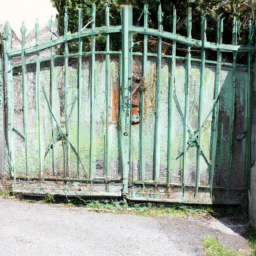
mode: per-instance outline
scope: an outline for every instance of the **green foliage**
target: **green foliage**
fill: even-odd
[[[199,40],[201,36],[201,19],[204,14],[208,14],[207,23],[207,40],[211,42],[216,42],[217,19],[225,18],[224,32],[223,37],[223,43],[228,44],[232,43],[233,18],[236,17],[239,22],[238,35],[238,44],[247,44],[248,38],[249,21],[254,18],[254,13],[256,9],[256,0],[242,1],[244,0],[211,0],[209,1],[203,0],[139,0],[106,0],[51,0],[58,12],[58,23],[60,35],[64,34],[64,20],[65,10],[67,10],[68,16],[68,29],[70,33],[74,33],[78,31],[78,8],[81,8],[83,13],[83,26],[90,28],[91,16],[91,7],[94,2],[96,5],[96,27],[105,26],[105,12],[104,8],[110,4],[110,25],[121,25],[121,5],[125,4],[129,4],[133,6],[133,23],[142,26],[144,21],[143,17],[139,20],[141,16],[143,8],[145,2],[147,2],[149,7],[149,17],[148,24],[150,28],[158,28],[157,14],[159,3],[161,3],[163,14],[163,25],[164,31],[172,31],[173,26],[172,21],[173,6],[175,5],[177,10],[177,23],[176,28],[178,34],[187,36],[187,8],[191,5],[193,12],[193,16],[192,37]],[[121,49],[121,34],[111,34],[110,39],[110,50],[117,51]],[[141,43],[143,40],[143,36],[134,34],[134,43],[133,51],[143,51],[143,47]],[[105,50],[105,35],[100,35],[96,37],[96,51],[100,51]],[[156,52],[157,38],[149,36],[149,40],[153,41],[152,46],[149,42],[149,52]],[[83,51],[90,51],[90,45],[91,39],[87,37],[83,39]],[[69,44],[69,53],[78,52],[77,41],[75,40]],[[180,45],[177,50],[177,56],[184,56],[184,49],[186,46]],[[223,52],[223,59],[226,61],[232,61],[232,56]],[[243,54],[238,54],[238,62],[243,63],[246,59]],[[216,60],[216,53],[211,53],[207,55],[209,60]],[[59,47],[58,55],[64,53],[63,47]],[[167,47],[165,54],[171,54],[171,47]],[[171,41],[164,39],[167,45],[171,46]],[[192,52],[194,58],[199,58],[196,52]]]
[[[256,255],[256,230],[255,226],[251,226],[247,233],[246,233],[245,237],[248,241],[250,246],[253,251],[253,255]]]
[[[54,203],[55,203],[55,199],[53,195],[49,194],[44,198],[44,202],[47,203],[51,203],[49,204]]]
[[[205,237],[204,238],[202,242],[203,247],[206,249],[206,256],[241,256],[246,255],[241,253],[240,253],[232,249],[230,249],[223,247],[219,241],[214,237],[210,235],[209,235]]]
[[[206,209],[198,207],[194,207],[182,205],[173,205],[167,206],[163,204],[142,203],[140,204],[136,203],[131,203],[131,202],[127,204],[122,202],[102,202],[95,200],[97,201],[92,201],[86,204],[85,206],[89,211],[102,212],[118,214],[126,214],[143,216],[148,217],[158,217],[177,216],[181,216],[179,217],[190,215],[194,215],[194,216],[207,213]]]
[[[12,190],[0,190],[0,199],[13,199],[13,194]]]
[[[29,203],[35,203],[37,201],[30,199],[25,199],[24,202]]]
[[[54,5],[59,13],[58,18],[59,31],[62,36],[64,32],[64,22],[65,10],[67,10],[68,16],[68,30],[72,33],[78,32],[78,8],[82,8],[83,18],[83,26],[84,26],[91,22],[91,7],[94,2],[96,5],[96,14],[102,13],[99,15],[97,15],[96,22],[97,27],[105,25],[105,17],[104,10],[109,2],[108,0],[65,0],[67,1],[59,0],[51,0]],[[110,24],[113,25],[121,25],[120,6],[121,1],[117,1],[112,1],[111,7]],[[96,50],[105,50],[105,35],[100,35],[96,37]],[[121,39],[120,35],[113,35],[112,38],[113,43],[111,45],[111,49],[117,49],[121,47]],[[90,51],[90,38],[84,38],[83,40],[84,44],[83,45],[84,51]],[[71,53],[77,51],[77,42],[73,42],[73,44],[69,44],[69,49]],[[63,52],[62,47],[59,51],[59,53]],[[91,26],[88,24],[88,28]]]
[[[135,24],[142,11],[144,3],[148,2],[149,8],[150,25],[154,27],[158,25],[157,16],[158,4],[161,2],[162,9],[164,14],[163,21],[164,26],[167,27],[167,32],[171,27],[172,19],[171,21],[173,6],[175,5],[177,9],[178,13],[181,18],[186,17],[187,13],[187,7],[191,6],[193,10],[193,15],[199,20],[203,14],[208,14],[212,19],[217,20],[220,16],[229,19],[229,20],[235,16],[243,24],[247,22],[249,18],[251,18],[255,10],[256,4],[255,0],[246,1],[240,0],[227,0],[223,1],[219,0],[209,0],[211,1],[199,0],[190,1],[184,0],[147,0],[149,1],[141,0],[115,0],[111,1],[107,0],[51,0],[59,13],[59,23],[61,30],[60,32],[63,33],[63,24],[65,9],[67,9],[69,16],[69,28],[72,33],[77,31],[78,17],[78,8],[81,8],[83,12],[84,24],[86,24],[90,21],[91,15],[91,7],[94,2],[96,5],[96,13],[101,12],[108,3],[111,7],[111,25],[120,25],[120,9],[122,4],[129,4],[133,6],[134,12],[134,22]],[[96,22],[97,22],[96,26],[103,26],[105,22],[104,12],[103,15],[97,16]]]
[[[124,201],[102,200],[92,200],[84,199],[78,196],[72,197],[55,197],[49,193],[47,196],[43,198],[43,202],[47,203],[62,204],[68,207],[85,207],[91,211],[107,212],[119,214],[127,214],[147,216],[167,216],[172,215],[183,216],[192,215],[196,216],[202,214],[209,214],[215,217],[240,216],[244,214],[244,209],[239,206],[225,206],[227,205],[220,206],[190,205],[174,204],[152,203],[138,203],[130,201],[125,203]],[[36,202],[35,198],[29,197],[25,200],[31,202]]]

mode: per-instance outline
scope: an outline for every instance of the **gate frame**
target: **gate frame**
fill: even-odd
[[[186,59],[185,107],[184,116],[183,141],[182,197],[177,202],[187,202],[185,198],[186,155],[188,140],[188,90],[190,82],[190,70],[192,61],[201,61],[201,68],[198,127],[196,133],[198,137],[192,142],[197,144],[197,162],[195,192],[195,197],[200,191],[207,191],[210,195],[212,201],[214,169],[216,154],[218,127],[218,121],[220,72],[222,64],[222,52],[233,52],[233,72],[236,72],[236,57],[238,52],[243,51],[248,52],[248,83],[250,84],[247,96],[248,103],[247,118],[248,135],[246,139],[245,169],[249,174],[245,173],[245,184],[249,183],[250,172],[251,122],[252,112],[251,108],[252,102],[252,53],[256,47],[251,45],[252,37],[252,23],[249,27],[249,46],[243,46],[237,45],[237,22],[235,17],[233,23],[233,45],[222,44],[223,20],[217,20],[217,43],[208,42],[206,38],[206,16],[202,17],[201,30],[201,40],[194,40],[191,35],[192,25],[192,10],[188,8],[188,24],[187,37],[178,35],[176,31],[177,16],[175,7],[173,11],[173,32],[163,32],[162,19],[163,15],[160,4],[158,11],[158,30],[148,28],[148,5],[144,4],[144,27],[136,27],[132,25],[132,6],[123,5],[122,9],[122,26],[110,26],[109,19],[109,6],[106,7],[106,27],[95,28],[96,14],[96,7],[93,3],[91,29],[82,30],[82,12],[79,8],[79,32],[72,34],[68,34],[68,16],[66,11],[64,22],[64,35],[55,40],[51,37],[51,41],[44,44],[39,45],[39,30],[37,22],[36,29],[36,45],[31,47],[25,47],[26,40],[25,35],[26,31],[24,23],[21,30],[22,34],[22,50],[12,50],[12,32],[9,22],[6,23],[4,33],[4,84],[7,91],[6,97],[7,101],[7,131],[6,140],[10,171],[10,175],[16,180],[13,131],[25,138],[26,174],[28,170],[27,151],[26,139],[27,135],[26,120],[27,98],[27,65],[31,63],[26,63],[26,54],[34,52],[37,54],[36,65],[36,76],[37,96],[38,92],[40,69],[40,62],[51,60],[51,76],[53,76],[55,59],[64,57],[65,63],[65,95],[67,95],[68,81],[68,58],[78,56],[78,88],[79,92],[78,101],[78,113],[81,107],[81,76],[82,56],[92,56],[91,83],[91,88],[94,88],[94,78],[95,54],[106,54],[106,87],[107,93],[110,85],[109,64],[111,54],[119,54],[120,58],[121,77],[119,110],[121,130],[119,134],[121,147],[120,153],[122,180],[108,180],[108,152],[105,156],[106,182],[123,182],[123,195],[132,200],[166,201],[158,197],[154,198],[142,197],[137,197],[134,192],[129,190],[130,156],[131,126],[131,99],[132,65],[133,56],[143,56],[143,78],[148,74],[146,66],[148,56],[157,57],[157,75],[156,108],[154,170],[154,182],[145,182],[145,157],[143,151],[144,144],[143,133],[143,113],[140,117],[140,163],[140,169],[141,181],[132,184],[139,186],[162,186],[171,187],[171,128],[172,108],[173,88],[175,81],[175,65],[177,59]],[[206,63],[216,63],[215,101],[209,114],[213,114],[213,134],[211,144],[212,150],[211,154],[212,164],[208,161],[210,176],[210,188],[201,188],[199,183],[200,171],[199,165],[200,159],[200,154],[203,154],[200,144],[200,130],[204,123],[202,119],[202,97],[204,85],[204,72]],[[172,59],[172,67],[169,81],[168,128],[167,177],[166,184],[159,184],[160,166],[159,124],[160,84],[162,58]],[[22,76],[24,116],[24,134],[14,127],[13,75],[11,59],[16,56],[22,56]],[[122,53],[110,51],[110,43],[109,34],[122,32]],[[132,33],[138,33],[144,35],[144,53],[133,53]],[[93,129],[91,129],[90,144],[90,178],[85,181],[95,182],[95,164],[93,142]],[[95,36],[103,33],[107,35],[106,51],[95,52]],[[147,46],[148,35],[158,36],[158,50],[157,54],[148,53]],[[162,38],[172,39],[173,44],[172,55],[162,55]],[[92,37],[92,44],[91,53],[82,53],[82,37]],[[176,42],[187,45],[188,55],[184,58],[176,56]],[[79,52],[74,54],[68,54],[68,42],[74,39],[79,39]],[[65,142],[67,160],[64,165],[65,180],[69,168],[70,148],[74,150],[69,141]],[[53,47],[62,43],[66,46],[64,56],[53,56]],[[206,61],[204,52],[208,49],[217,51],[217,61]],[[201,60],[193,59],[191,53],[191,46],[201,47]],[[38,58],[41,50],[50,48],[51,54],[50,58],[42,60]],[[227,191],[229,195],[232,158],[232,153],[229,157],[229,170]],[[143,84],[140,88],[140,108],[143,109],[144,103],[144,89]],[[46,180],[43,173],[43,161],[40,151],[40,179]],[[95,127],[92,112],[94,105],[93,100],[91,100],[91,127]],[[105,148],[109,148],[108,127],[106,127]],[[80,114],[78,120],[78,141],[77,152],[79,152]],[[233,129],[234,121],[230,132],[230,149],[232,149]],[[106,94],[106,113],[108,121],[108,93]],[[79,155],[77,155],[77,168],[79,172]],[[40,115],[38,107],[39,99],[37,98],[37,115]],[[91,99],[94,98],[94,90],[91,90]],[[233,89],[235,85],[235,77],[233,77]],[[198,202],[196,197],[191,203]],[[236,95],[233,91],[233,103]],[[53,171],[55,158],[53,153]],[[232,120],[234,120],[234,110],[233,108]],[[68,103],[65,96],[65,107]],[[40,133],[40,117],[39,120],[39,135]],[[4,167],[4,161],[2,161],[2,170]],[[1,128],[0,130],[0,142],[1,140]],[[66,123],[67,129],[70,124]],[[51,78],[51,83],[55,82]]]

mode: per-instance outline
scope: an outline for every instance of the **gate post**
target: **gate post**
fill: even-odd
[[[4,96],[3,75],[3,55],[1,52],[0,61],[0,179],[4,179],[5,175],[5,158],[4,141]]]
[[[130,124],[131,124],[130,113],[131,112],[130,108],[131,106],[130,101],[131,93],[130,95],[131,90],[132,72],[132,57],[131,52],[132,48],[132,41],[131,43],[132,37],[128,27],[132,25],[132,6],[123,5],[122,8],[122,75],[121,73],[122,79],[121,92],[120,110],[121,132],[121,152],[122,166],[123,182],[124,188],[123,190],[124,194],[128,193],[128,185],[130,165],[130,133],[131,129]]]
[[[12,30],[10,25],[7,21],[4,28],[4,38],[3,42],[4,46],[4,81],[4,85],[6,93],[7,105],[6,111],[7,111],[6,117],[7,125],[6,124],[7,133],[5,134],[6,138],[7,150],[8,158],[10,159],[9,163],[9,167],[10,175],[13,176],[15,175],[14,149],[13,129],[14,111],[14,99],[13,94],[14,90],[13,85],[13,73],[11,59],[8,55],[8,51],[10,51],[12,47]],[[2,141],[5,137],[0,138],[1,147],[0,150],[2,150]],[[3,163],[1,163],[1,168],[3,167]],[[2,110],[0,109],[0,110],[2,114]]]
[[[248,137],[247,142],[246,149],[246,170],[248,177],[248,188],[249,214],[249,218],[251,222],[254,227],[256,226],[256,171],[256,146],[255,148],[256,140],[256,82],[256,55],[253,56],[253,52],[249,52],[248,57],[248,86],[247,90],[248,96],[247,94],[248,99],[247,114],[247,132],[246,136]],[[250,34],[251,38],[249,38],[249,43],[255,39],[256,39],[252,37],[252,28]]]

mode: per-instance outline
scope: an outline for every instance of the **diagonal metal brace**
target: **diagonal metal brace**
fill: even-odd
[[[190,140],[187,141],[188,146],[187,149],[188,151],[189,147],[194,147],[196,146],[200,148],[201,155],[202,155],[207,165],[211,165],[210,164],[202,148],[198,142],[196,134],[201,130],[208,118],[214,109],[219,99],[220,94],[219,94],[210,112],[207,116],[205,120],[199,130],[195,131],[193,131],[193,130],[189,124],[187,125],[189,133],[190,133]],[[185,121],[184,116],[182,111],[176,94],[176,90],[174,89],[173,97],[177,107],[179,113],[182,119],[183,123],[184,125],[185,123]],[[176,159],[176,160],[181,157],[184,153],[183,151],[182,153],[180,153]]]
[[[183,123],[184,126],[185,124],[185,119],[180,106],[176,93],[176,91],[174,88],[173,93],[174,101],[175,101],[178,111],[182,119]],[[188,125],[188,130],[191,136],[193,135],[193,131],[189,124]]]
[[[214,110],[219,100],[219,98],[220,94],[219,94],[212,107],[204,122],[203,122],[201,126],[197,131],[198,132],[201,130],[208,119],[210,115]]]
[[[68,121],[69,123],[74,107],[76,102],[78,98],[78,94],[77,94],[73,101],[71,105],[71,109],[69,114],[68,117]]]
[[[50,112],[53,118],[57,125],[62,136],[70,145],[74,152],[78,158],[85,173],[86,179],[87,177],[87,176],[85,168],[81,160],[79,155],[74,146],[69,140],[66,135],[63,131],[54,114],[53,113],[53,112],[49,103],[49,101],[45,92],[44,87],[42,87],[44,95],[45,98]]]

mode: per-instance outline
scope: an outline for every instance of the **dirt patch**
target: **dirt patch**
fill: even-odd
[[[169,218],[162,218],[158,220],[164,231],[170,240],[180,245],[183,251],[189,255],[204,255],[204,250],[202,247],[202,241],[205,236],[210,235],[216,237],[218,241],[220,241],[223,246],[234,249],[234,250],[250,254],[251,250],[246,239],[240,234],[242,230],[244,231],[244,225],[249,226],[247,221],[242,224],[237,224],[241,226],[233,224],[232,228],[225,225],[222,218],[219,220],[207,215],[196,218],[191,217],[175,219]],[[229,218],[225,218],[226,222]],[[243,229],[240,229],[242,225]]]

